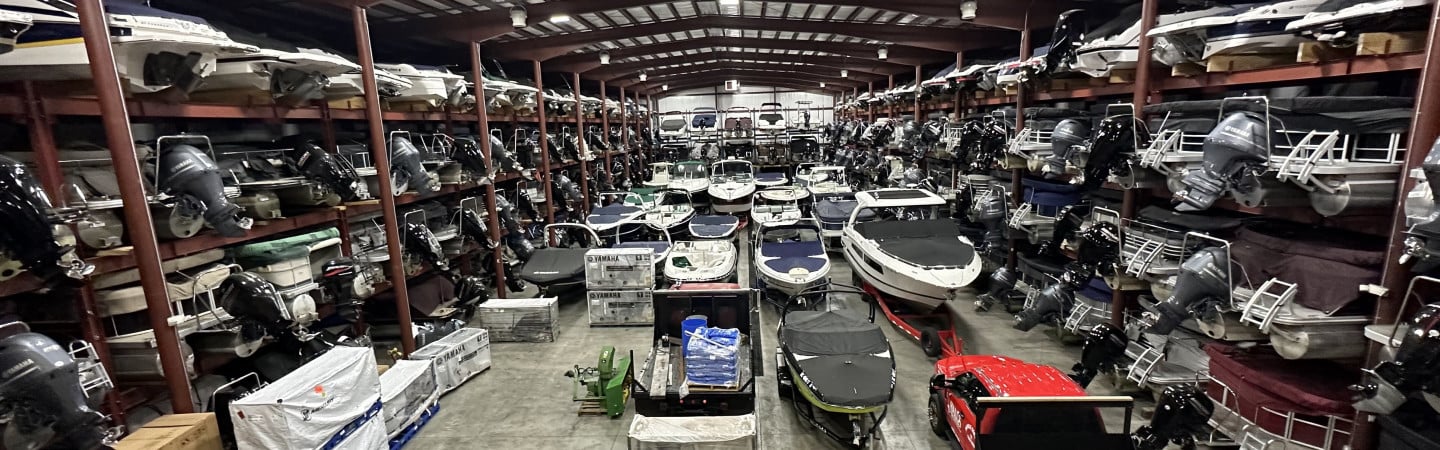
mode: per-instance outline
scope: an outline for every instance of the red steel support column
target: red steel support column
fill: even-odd
[[[390,177],[391,170],[376,78],[366,8],[357,5],[352,7],[353,20],[355,29],[359,62],[362,68],[367,122],[370,140],[370,152],[376,168],[379,188],[378,196],[384,221],[391,276],[392,289],[394,293],[399,323],[402,352],[407,355],[415,351],[410,304],[399,229],[401,222],[396,211],[396,201],[393,192],[393,183]]]
[[[494,170],[488,114],[482,97],[477,109],[477,138],[486,161],[490,163],[490,169]],[[485,185],[484,192],[488,223],[491,238],[498,242],[502,239],[496,203],[497,195],[493,180]],[[484,84],[481,46],[480,42],[470,42],[472,72],[475,85],[475,92],[483,94],[484,90]],[[494,268],[496,297],[501,298],[506,298],[506,283],[503,258],[503,251],[494,251],[492,256]]]
[[[146,301],[148,317],[153,330],[171,404],[174,413],[193,413],[194,408],[188,376],[175,328],[168,322],[171,308],[152,218],[144,186],[121,84],[112,51],[107,16],[100,0],[80,0],[77,4],[82,35],[96,92],[97,100],[124,207],[123,211]]]
[[[624,150],[622,154],[624,178],[635,186],[641,185],[631,178],[631,171],[629,154],[633,149],[629,147],[629,128],[627,122],[627,111],[625,107],[626,97],[625,87],[621,86],[619,100],[621,108],[621,114],[619,119],[621,128],[621,146]]]
[[[957,120],[963,118],[964,111],[963,104],[965,98],[961,91],[957,89],[953,101],[954,114],[955,114]],[[956,52],[956,69],[958,70],[963,69],[963,52]]]
[[[578,207],[582,215],[588,215],[589,207],[589,185],[588,181],[589,175],[588,166],[590,162],[583,159],[587,149],[587,143],[585,139],[585,128],[581,97],[580,77],[578,72],[572,72],[574,99],[576,103],[575,109],[578,145],[580,156],[580,180],[574,180],[580,183],[580,188],[582,196],[582,204]]]
[[[600,80],[601,115],[602,133],[602,140],[608,144],[610,135],[610,127],[608,103],[608,92],[605,80]],[[605,165],[604,169],[608,174],[611,167],[611,154],[615,149],[610,149],[604,153],[604,161]],[[612,173],[610,175],[612,178],[616,175]]]
[[[532,60],[537,96],[539,131],[541,138],[539,146],[541,151],[541,170],[536,172],[536,178],[538,182],[542,183],[545,200],[547,224],[554,223],[554,201],[550,184],[552,163],[548,149],[547,115],[545,105],[543,82],[543,75],[540,60]]]
[[[921,113],[920,90],[920,86],[922,74],[922,69],[920,65],[915,65],[915,98],[913,103],[914,119],[918,122],[924,121]]]
[[[640,101],[640,89],[634,90],[634,103],[636,106],[636,112],[634,116],[635,130],[637,134],[635,139],[641,143],[638,154],[642,165],[648,165],[649,161],[648,154],[649,148],[643,145],[644,141],[643,136],[643,122],[644,117],[640,111],[641,102]]]
[[[867,102],[867,122],[873,123],[875,119],[874,116],[874,111],[873,100],[875,95],[874,92],[874,81],[868,81],[867,86],[868,91],[871,100]]]
[[[1019,169],[1013,169],[1011,175],[1011,197],[1012,207],[1017,207],[1023,202],[1023,188],[1022,184],[1023,170]],[[1017,133],[1024,125],[1025,96],[1029,93],[1022,82],[1017,88],[1016,103],[1016,120],[1015,129]],[[1030,30],[1028,25],[1029,13],[1027,10],[1023,27],[1021,31],[1021,38],[1019,60],[1025,62],[1031,55],[1031,47]],[[1012,236],[1010,248],[1008,253],[1006,266],[1012,270],[1016,267],[1018,255],[1015,249],[1016,238]]]
[[[1157,21],[1159,0],[1142,0],[1142,17],[1140,23],[1140,38],[1137,56],[1136,76],[1133,88],[1132,102],[1136,118],[1143,120],[1144,116],[1143,110],[1148,102],[1153,80],[1151,73],[1151,54],[1152,38],[1147,35]],[[1129,297],[1125,291],[1117,289],[1112,292],[1111,313],[1110,323],[1118,327],[1122,325]],[[1135,214],[1136,193],[1134,189],[1126,189],[1123,193],[1123,198],[1120,212],[1122,219],[1132,219]]]

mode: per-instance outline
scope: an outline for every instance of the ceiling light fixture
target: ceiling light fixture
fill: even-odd
[[[562,14],[555,14],[550,17],[550,22],[555,23],[568,23],[571,19],[569,15],[561,13]]]
[[[888,47],[884,46],[878,47],[877,53],[878,59],[882,60],[886,60],[888,57]]]
[[[963,20],[973,20],[977,17],[978,3],[976,0],[966,0],[961,2],[960,7],[960,18]]]
[[[848,78],[848,76],[849,74],[847,69],[842,69],[840,72],[840,76],[843,78]]]
[[[665,84],[660,87],[662,87],[662,91],[668,91],[668,84]]]
[[[718,4],[723,7],[736,7],[740,5],[740,0],[718,0]]]
[[[647,73],[643,72],[641,72],[638,77],[639,81],[643,82],[647,81],[648,77]]]
[[[610,54],[607,52],[601,52],[599,55],[600,63],[603,65],[608,65],[610,62]]]
[[[518,28],[526,27],[528,17],[525,9],[518,7],[510,9],[510,15],[512,26]]]
[[[822,81],[823,82],[819,82],[819,87],[824,88],[826,87],[826,83]]]

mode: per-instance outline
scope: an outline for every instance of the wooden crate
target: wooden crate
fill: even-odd
[[[365,98],[363,97],[357,96],[349,98],[333,100],[329,101],[328,104],[331,109],[365,109]]]
[[[1336,48],[1327,43],[1319,42],[1303,42],[1297,49],[1296,62],[1301,63],[1318,63],[1336,60],[1346,58],[1353,56],[1353,52],[1347,49]]]

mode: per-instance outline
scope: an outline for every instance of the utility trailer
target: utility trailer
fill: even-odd
[[[753,413],[755,408],[755,378],[763,375],[759,321],[759,291],[740,288],[739,284],[719,283],[696,283],[673,290],[656,290],[653,294],[655,312],[654,345],[637,373],[633,391],[637,413],[649,417],[713,415],[741,415]],[[739,349],[739,375],[737,385],[732,387],[710,386],[689,384],[686,377],[681,339],[683,320],[694,315],[706,316],[710,327],[738,329],[742,337]]]

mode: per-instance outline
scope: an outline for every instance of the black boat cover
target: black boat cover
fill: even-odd
[[[804,382],[819,400],[827,404],[846,407],[873,407],[888,403],[893,396],[895,366],[888,341],[880,327],[873,323],[846,316],[833,311],[795,311],[787,314],[781,337],[781,345],[787,361],[801,375],[796,382]]]
[[[1204,214],[1177,212],[1162,206],[1151,205],[1144,208],[1137,214],[1140,220],[1159,226],[1180,231],[1200,231],[1210,233],[1235,229],[1242,225],[1244,216],[1226,214],[1220,211],[1210,211]]]
[[[842,200],[836,201],[824,200],[815,204],[814,208],[814,212],[819,220],[823,222],[843,222],[848,220],[851,214],[858,205],[858,201],[854,200]],[[864,209],[857,218],[857,221],[862,221],[873,220],[875,214],[873,210],[869,209]]]
[[[541,285],[545,285],[574,280],[583,280],[584,274],[584,256],[589,248],[542,248],[535,251],[530,259],[524,264],[519,275],[522,280]]]
[[[855,223],[854,228],[862,237],[876,241],[882,251],[896,258],[911,264],[924,267],[962,267],[968,265],[973,261],[975,254],[973,246],[958,239],[959,229],[955,222],[949,219],[901,221],[896,220]]]

